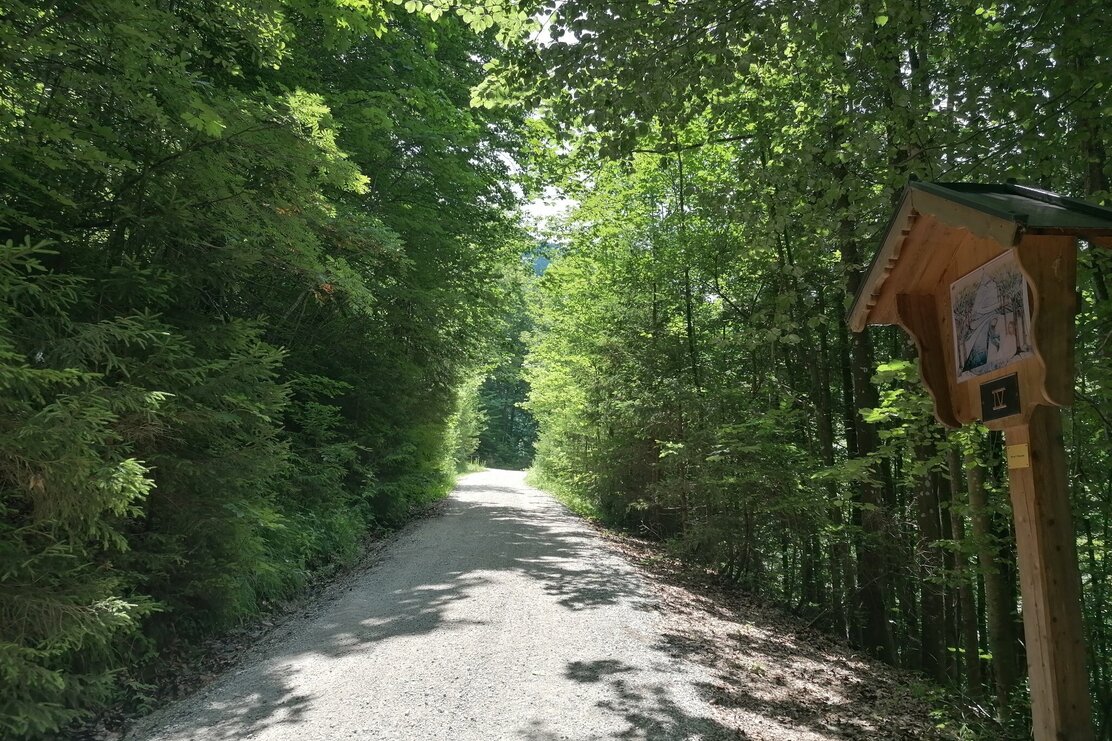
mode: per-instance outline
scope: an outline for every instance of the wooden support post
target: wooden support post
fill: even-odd
[[[1040,405],[1033,410],[1028,423],[1005,428],[1009,464],[1010,490],[1015,524],[1023,606],[1023,618],[1032,705],[1034,738],[1038,741],[1091,741],[1094,737],[1088,687],[1076,542],[1068,495],[1066,463],[1059,408]]]

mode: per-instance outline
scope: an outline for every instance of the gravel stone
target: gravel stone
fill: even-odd
[[[418,523],[387,548],[379,564],[356,577],[349,592],[291,625],[209,686],[141,721],[128,738],[164,741],[187,739],[482,739],[732,739],[746,736],[719,723],[709,703],[710,669],[677,654],[663,637],[667,631],[657,594],[642,574],[586,525],[548,495],[525,485],[521,472],[490,470],[463,477],[438,516]]]

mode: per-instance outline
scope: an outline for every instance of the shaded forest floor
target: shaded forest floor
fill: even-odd
[[[930,701],[931,688],[919,676],[881,664],[811,628],[803,620],[723,586],[708,573],[696,571],[668,555],[663,544],[642,540],[594,525],[613,547],[643,570],[660,600],[668,626],[667,641],[675,656],[699,662],[712,671],[714,686],[701,688],[710,696],[719,723],[736,730],[740,738],[773,741],[816,741],[834,739],[958,739],[958,723],[943,721],[944,716]]]

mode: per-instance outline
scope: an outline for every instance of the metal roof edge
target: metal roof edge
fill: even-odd
[[[1014,184],[1008,186],[1018,195],[1065,208],[1095,217],[1112,221],[1112,209],[1080,199],[1062,195],[1032,187]]]
[[[977,186],[959,189],[949,184],[920,181],[911,181],[908,187],[914,189],[920,190],[1001,219],[1013,221],[1025,227],[1028,219],[1026,214],[994,208],[978,201],[964,196],[963,191],[976,192],[990,192],[1014,188],[1010,185],[998,186]]]

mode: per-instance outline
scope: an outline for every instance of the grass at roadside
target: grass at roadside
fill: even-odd
[[[601,523],[603,518],[596,502],[573,488],[545,477],[535,468],[529,468],[526,474],[526,483],[552,495],[577,515],[591,521]]]
[[[208,637],[189,643],[184,642],[172,651],[164,651],[158,658],[158,668],[145,683],[132,682],[118,700],[74,723],[64,733],[65,737],[98,740],[119,738],[135,721],[162,706],[191,694],[237,664],[253,647],[284,624],[318,605],[341,595],[352,579],[375,564],[384,550],[411,524],[436,514],[462,474],[484,470],[483,466],[474,466],[452,477],[444,476],[402,516],[386,527],[369,527],[352,553],[319,564],[308,572],[304,584],[284,597],[262,603],[257,612],[234,627],[211,633]]]

